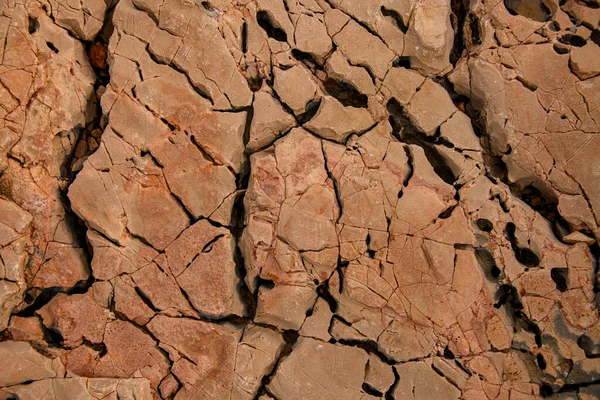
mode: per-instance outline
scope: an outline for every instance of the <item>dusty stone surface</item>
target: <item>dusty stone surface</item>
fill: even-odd
[[[0,399],[433,399],[594,399],[600,396],[599,240],[600,16],[598,0],[441,0],[421,1],[263,0],[171,1],[129,0],[72,2],[28,0],[0,3],[0,276]]]

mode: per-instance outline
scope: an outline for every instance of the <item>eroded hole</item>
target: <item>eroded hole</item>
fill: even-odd
[[[411,67],[411,65],[410,58],[406,56],[398,56],[393,62],[393,67],[400,67],[408,69],[412,68]]]
[[[530,249],[519,246],[516,239],[516,226],[512,222],[507,224],[506,229],[506,235],[512,246],[517,261],[526,267],[530,268],[539,266],[540,260],[537,254],[536,254]]]
[[[241,44],[241,49],[243,53],[246,53],[247,51],[248,28],[247,23],[244,21],[242,25]]]
[[[557,290],[561,292],[565,292],[568,287],[568,268],[551,268],[551,279],[555,282]]]
[[[481,219],[477,219],[475,223],[479,230],[486,232],[491,232],[493,229],[493,225],[489,220],[480,218]]]
[[[303,124],[311,120],[315,115],[317,113],[320,106],[321,101],[319,98],[318,100],[314,100],[309,102],[305,107],[305,109],[304,113],[303,113],[297,117],[298,123]]]
[[[600,30],[596,30],[593,30],[591,35],[590,38],[596,45],[600,46]]]
[[[538,22],[545,22],[549,20],[551,16],[551,13],[547,6],[540,0],[504,0],[505,5],[510,14],[523,16]]]
[[[37,19],[32,17],[28,17],[28,30],[29,34],[32,34],[38,31],[39,27],[39,23]]]
[[[214,13],[218,12],[219,10],[208,1],[203,1],[201,4],[204,9],[209,12]]]
[[[556,32],[560,31],[560,24],[556,21],[552,21],[548,24],[548,28],[552,31]]]
[[[475,255],[478,262],[482,268],[487,280],[494,282],[499,278],[501,274],[501,270],[499,269],[493,256],[487,249],[483,248],[477,248],[475,251]]]
[[[567,54],[569,53],[569,49],[566,47],[565,47],[559,43],[554,43],[553,46],[553,50],[558,54]]]
[[[266,32],[267,36],[281,42],[287,42],[287,34],[281,28],[277,26],[266,11],[259,11],[257,14],[257,22],[262,29]]]
[[[383,396],[383,393],[382,393],[369,385],[367,383],[363,383],[362,388],[363,391],[367,394],[372,396],[379,397]]]
[[[507,305],[511,306],[513,310],[523,310],[523,305],[519,298],[517,290],[514,286],[507,284],[502,284],[499,288],[496,294],[497,301],[494,305],[494,307],[499,308],[502,306]]]
[[[545,370],[547,366],[545,359],[541,353],[538,353],[536,357],[536,360],[538,365],[541,370]]]
[[[594,341],[588,335],[584,334],[584,335],[580,336],[577,342],[578,346],[583,349],[586,357],[589,358],[597,358],[600,353],[600,346],[594,343]]]
[[[471,31],[471,45],[479,45],[482,43],[481,36],[480,22],[479,18],[475,15],[473,14],[469,14],[468,18],[470,31]]]
[[[351,85],[330,78],[322,82],[327,93],[338,100],[342,104],[347,107],[349,106],[359,108],[368,108],[368,96],[361,93]]]
[[[389,17],[393,19],[397,27],[404,33],[406,33],[408,29],[407,25],[405,24],[403,19],[401,15],[396,11],[391,9],[386,8],[385,6],[381,6],[380,10],[381,12],[384,16]]]
[[[552,396],[553,392],[553,390],[551,386],[547,384],[542,384],[540,387],[540,395],[544,398],[546,398]]]
[[[54,53],[58,54],[59,52],[58,48],[56,48],[56,47],[52,42],[48,41],[47,40],[46,44]]]
[[[587,41],[582,37],[581,36],[568,33],[564,35],[558,39],[559,41],[560,42],[566,45],[569,45],[577,47],[582,47],[586,45]]]

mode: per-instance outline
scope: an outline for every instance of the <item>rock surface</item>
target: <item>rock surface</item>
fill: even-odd
[[[598,0],[345,1],[341,0],[83,1],[0,1],[0,304],[0,399],[397,399],[591,399],[600,396],[599,246],[600,232],[600,16]]]

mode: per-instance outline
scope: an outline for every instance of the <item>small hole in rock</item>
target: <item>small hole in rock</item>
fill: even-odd
[[[28,30],[29,34],[32,34],[38,31],[39,27],[39,23],[37,19],[32,17],[28,17]]]
[[[596,29],[597,30],[593,30],[591,35],[590,38],[596,45],[600,46],[600,30]]]
[[[381,6],[380,10],[383,16],[392,18],[395,22],[398,28],[404,33],[406,33],[408,29],[402,17],[397,11],[390,9],[386,8],[385,6]]]
[[[455,356],[453,352],[446,346],[444,349],[443,356],[444,358],[449,359],[455,359]]]
[[[545,359],[541,353],[538,353],[536,357],[536,360],[538,365],[541,370],[545,370],[547,366]]]
[[[559,43],[554,43],[553,48],[554,51],[558,54],[567,54],[569,53],[569,49],[560,45]]]
[[[408,69],[412,68],[411,67],[411,65],[410,58],[405,56],[398,56],[393,62],[393,67],[400,67]]]
[[[361,93],[353,86],[344,82],[341,82],[334,79],[328,78],[323,83],[324,88],[328,94],[335,98],[346,107],[367,108],[368,106],[368,96]]]
[[[566,45],[569,45],[577,47],[582,47],[586,45],[587,41],[582,37],[577,35],[571,34],[566,34],[559,38],[559,42],[560,42]]]
[[[553,392],[553,390],[550,385],[546,384],[542,384],[540,387],[540,395],[544,398],[546,398],[552,396]]]
[[[486,278],[491,281],[495,281],[501,275],[501,271],[498,267],[494,258],[490,251],[484,248],[477,248],[475,251],[475,255],[478,262],[484,271]]]
[[[504,0],[504,5],[511,15],[519,15],[540,22],[544,22],[549,20],[551,16],[551,12],[542,0]]]
[[[555,282],[557,290],[561,292],[565,292],[568,287],[568,268],[551,268],[551,279]]]
[[[46,44],[51,50],[57,54],[59,53],[59,51],[56,47],[52,42],[47,41]]]
[[[363,383],[362,388],[363,391],[367,394],[371,396],[377,397],[381,397],[383,394],[379,391],[373,388],[369,385],[367,383]]]
[[[287,34],[281,28],[277,27],[271,19],[269,15],[266,11],[259,11],[257,14],[257,22],[262,29],[266,32],[267,36],[281,42],[287,42]]]
[[[489,220],[480,218],[481,219],[477,219],[475,223],[479,230],[486,232],[491,232],[493,229],[493,225]]]
[[[515,252],[516,257],[519,262],[524,265],[530,267],[537,267],[540,261],[539,257],[531,250],[526,248],[518,248]]]

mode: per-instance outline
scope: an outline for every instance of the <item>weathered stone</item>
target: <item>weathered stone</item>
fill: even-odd
[[[317,94],[317,86],[313,81],[310,72],[301,66],[295,66],[287,70],[275,69],[273,88],[284,104],[291,108],[295,115],[299,115],[305,112],[308,104],[316,98]]]
[[[364,369],[368,359],[367,353],[355,347],[346,347],[327,343],[307,338],[300,338],[296,344],[293,352],[281,363],[268,387],[271,392],[278,398],[301,399],[330,399],[342,397],[346,399],[361,399],[364,394],[361,389],[364,377]]]
[[[321,137],[327,139],[342,142],[352,133],[362,133],[372,126],[374,123],[372,116],[366,109],[351,107],[345,107],[337,100],[329,96],[324,96],[321,100],[318,111],[314,117],[305,125],[307,129],[314,132]]]
[[[57,294],[47,305],[40,309],[39,313],[45,326],[61,333],[64,345],[70,348],[74,348],[82,344],[83,339],[93,343],[99,343],[103,341],[106,324],[110,321],[112,313],[108,309],[113,287],[107,282],[98,282],[91,287],[86,294],[76,295]]]
[[[11,368],[2,368],[0,375],[0,387],[20,384],[29,381],[34,381],[49,378],[58,377],[58,373],[54,368],[50,359],[46,358],[37,352],[26,342],[5,341],[0,343],[0,352],[2,360],[10,361]]]
[[[264,376],[270,373],[275,364],[277,358],[284,346],[284,341],[281,335],[273,330],[254,325],[248,325],[245,330],[237,350],[233,387],[230,398],[249,399],[254,398]]]
[[[458,399],[460,396],[460,391],[435,372],[432,368],[423,362],[410,362],[396,367],[397,373],[401,378],[399,384],[394,390],[393,395],[399,398],[414,399],[428,399],[432,397],[448,399]]]
[[[52,5],[54,20],[58,25],[66,28],[80,38],[84,40],[93,40],[96,35],[101,29],[103,25],[107,5],[104,1],[92,0],[87,0],[76,3],[69,3],[58,0],[50,3]]]
[[[143,378],[120,379],[100,378],[65,377],[61,378],[45,379],[22,385],[16,385],[9,388],[0,389],[0,396],[8,398],[16,396],[21,399],[37,399],[42,398],[51,400],[68,399],[80,399],[90,400],[100,398],[109,398],[122,399],[133,398],[141,400],[148,400],[152,399],[152,394],[149,381]]]
[[[173,363],[171,371],[183,385],[182,391],[179,395],[188,398],[208,396],[215,399],[228,398],[232,388],[235,365],[236,348],[241,335],[239,330],[228,324],[220,325],[184,318],[171,318],[159,315],[152,319],[148,325],[148,329],[155,335],[160,342],[171,347],[170,356]]]
[[[132,376],[136,371],[140,371],[142,376],[149,380],[153,389],[157,388],[160,382],[167,373],[169,366],[167,359],[159,349],[154,339],[132,324],[124,321],[117,320],[107,324],[104,335],[104,342],[108,353],[98,360],[93,370],[94,376],[110,376],[124,378]]]
[[[259,149],[271,144],[279,136],[286,132],[295,125],[294,117],[285,111],[275,98],[267,92],[261,91],[256,93],[253,105],[254,109],[254,114],[250,129],[250,137],[247,145],[249,149],[254,150]]]
[[[592,41],[590,40],[584,47],[574,47],[571,52],[570,63],[571,68],[578,77],[583,80],[596,76],[600,74],[600,63],[598,60],[600,56],[600,46]]]
[[[600,192],[597,184],[600,108],[598,67],[598,1],[496,0],[406,2],[381,0],[355,1],[332,0],[182,1],[129,0],[69,2],[3,2],[0,24],[0,190],[0,327],[4,357],[17,366],[4,372],[0,397],[109,399],[379,398],[536,399],[547,396],[563,399],[596,398],[600,336],[594,252],[600,233]]]

